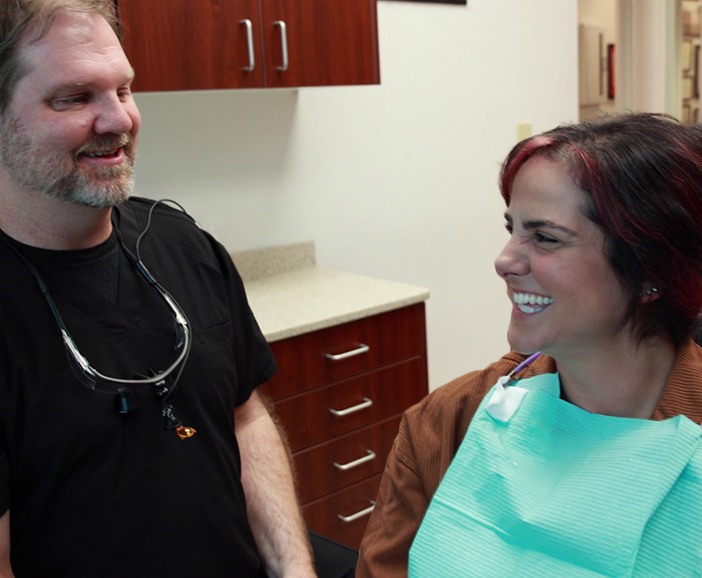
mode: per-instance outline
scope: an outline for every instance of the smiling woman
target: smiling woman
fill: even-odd
[[[563,163],[539,156],[526,160],[515,177],[511,188],[509,205],[506,214],[509,240],[495,262],[497,273],[504,279],[514,304],[508,332],[508,340],[512,349],[523,353],[544,352],[554,357],[572,357],[585,347],[605,350],[618,347],[628,299],[605,254],[605,238],[601,229],[583,213],[582,208],[586,203],[586,196],[573,181],[569,167]]]
[[[694,342],[702,301],[702,131],[663,115],[639,113],[608,117],[578,125],[565,125],[517,143],[503,164],[500,180],[509,239],[494,264],[505,284],[512,311],[507,335],[512,351],[484,369],[467,374],[438,389],[404,414],[360,550],[357,577],[522,576],[689,576],[702,565],[702,504],[698,498],[702,488],[702,348]]]

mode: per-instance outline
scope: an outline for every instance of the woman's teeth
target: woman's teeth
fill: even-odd
[[[553,303],[554,299],[549,297],[525,293],[513,293],[513,301],[519,310],[525,313],[535,313],[541,311],[547,306]]]

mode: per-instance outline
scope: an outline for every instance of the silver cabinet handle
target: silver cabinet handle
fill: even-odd
[[[364,344],[359,344],[358,348],[342,353],[338,354],[334,354],[326,353],[325,356],[328,360],[337,361],[363,354],[369,351],[370,347]]]
[[[376,453],[371,450],[366,450],[366,455],[362,457],[352,461],[344,464],[340,464],[336,462],[333,462],[334,467],[340,470],[345,471],[352,469],[375,459]]]
[[[279,20],[274,22],[274,26],[279,27],[280,29],[281,40],[282,56],[282,64],[276,68],[277,70],[283,72],[288,70],[289,63],[288,58],[288,50],[287,39],[286,24],[283,20]]]
[[[370,501],[370,506],[355,513],[348,516],[344,516],[338,513],[337,516],[341,521],[345,523],[349,523],[354,521],[365,516],[369,515],[373,512],[375,505],[375,501]]]
[[[249,18],[240,20],[240,24],[244,25],[246,29],[247,40],[248,60],[248,65],[243,68],[244,71],[249,72],[253,71],[255,67],[255,58],[253,42],[253,37],[252,22]]]
[[[362,403],[341,410],[337,410],[332,408],[329,409],[330,413],[338,417],[342,417],[359,411],[370,407],[373,405],[373,401],[365,396]]]

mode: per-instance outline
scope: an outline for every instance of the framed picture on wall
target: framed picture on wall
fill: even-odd
[[[615,72],[614,68],[615,60],[615,44],[607,44],[607,94],[609,99],[612,100],[616,97],[615,89]]]
[[[693,79],[690,77],[684,77],[682,80],[682,99],[687,100],[693,98]]]
[[[699,60],[700,56],[700,45],[698,44],[694,46],[692,62],[692,66],[691,75],[693,79],[693,83],[692,94],[693,98],[697,99],[700,95],[699,88],[699,70],[700,64]]]
[[[422,2],[435,3],[455,4],[460,5],[467,5],[467,0],[401,0],[404,1]]]
[[[681,16],[682,22],[682,31],[684,36],[699,37],[701,28],[700,23],[699,9],[687,9],[687,7],[683,7]]]

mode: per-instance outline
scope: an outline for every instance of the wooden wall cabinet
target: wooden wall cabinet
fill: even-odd
[[[124,48],[136,72],[134,91],[154,91],[313,86],[326,85],[376,84],[380,83],[376,0],[170,0],[163,2],[148,0],[116,0],[124,31]]]
[[[428,393],[424,302],[276,342],[270,344],[280,366],[272,380],[262,386],[262,392],[274,401],[277,413],[288,434],[295,464],[304,517],[310,529],[358,549],[371,512],[387,456],[397,433],[402,413]]]

